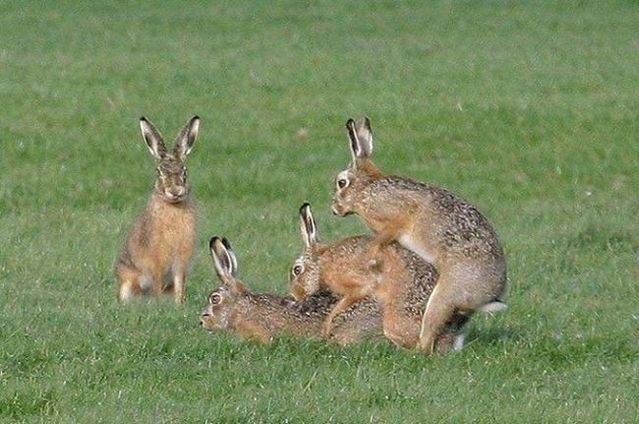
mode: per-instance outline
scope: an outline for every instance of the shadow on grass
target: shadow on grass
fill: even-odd
[[[465,347],[471,344],[475,345],[492,346],[508,341],[510,343],[516,343],[526,338],[525,331],[521,328],[510,326],[496,326],[484,328],[471,327],[466,339]]]

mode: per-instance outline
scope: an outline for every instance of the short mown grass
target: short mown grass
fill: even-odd
[[[637,305],[639,270],[639,4],[629,1],[509,2],[342,2],[326,0],[307,4],[291,1],[257,2],[5,2],[0,5],[0,169],[0,422],[412,422],[633,423],[639,421],[639,309]],[[267,347],[237,339],[231,334],[205,334],[196,323],[207,292],[217,285],[206,246],[212,234],[229,237],[239,257],[241,277],[256,290],[286,293],[288,267],[301,248],[296,213],[301,202],[312,202],[322,239],[331,240],[367,231],[358,218],[337,219],[328,212],[332,176],[350,160],[343,122],[365,114],[371,117],[376,139],[375,161],[383,170],[448,187],[478,205],[496,226],[507,252],[510,279],[509,310],[496,316],[478,316],[471,321],[469,343],[460,353],[433,357],[372,342],[342,348],[324,343],[283,339]],[[165,301],[123,306],[116,302],[112,264],[129,225],[146,201],[153,179],[153,162],[138,131],[137,117],[148,115],[170,140],[193,113],[202,117],[201,133],[187,164],[198,206],[199,232],[184,308]]]

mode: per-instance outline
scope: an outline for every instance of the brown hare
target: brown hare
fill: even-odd
[[[318,339],[323,338],[322,327],[326,317],[337,301],[336,297],[329,292],[318,293],[299,303],[289,296],[252,293],[244,283],[237,279],[237,260],[227,240],[214,237],[210,241],[210,250],[218,277],[223,285],[211,292],[200,316],[200,326],[209,331],[228,330],[246,339],[254,339],[263,343],[268,343],[278,336]],[[373,299],[366,299],[335,318],[335,328],[330,339],[342,345],[365,339],[382,338],[381,305]]]
[[[291,293],[296,299],[300,300],[319,291],[328,289],[342,297],[328,316],[325,325],[325,332],[331,332],[331,318],[352,304],[357,305],[360,299],[372,297],[379,300],[383,307],[383,330],[386,337],[400,347],[413,348],[417,346],[423,315],[428,299],[436,284],[438,275],[434,267],[409,250],[403,248],[396,242],[389,243],[380,249],[383,267],[376,269],[368,266],[368,253],[373,237],[365,235],[350,237],[328,244],[319,243],[316,224],[310,205],[306,202],[300,209],[300,228],[305,247],[304,251],[291,268]],[[452,314],[438,338],[438,351],[442,352],[452,347],[459,350],[462,346],[465,334],[463,329],[471,314]]]
[[[437,338],[446,324],[455,313],[459,312],[467,314],[477,310],[496,311],[507,307],[503,301],[507,283],[505,257],[497,235],[488,220],[473,206],[454,194],[442,188],[432,186],[403,177],[385,175],[372,163],[373,137],[368,117],[355,120],[349,119],[346,124],[349,138],[352,160],[348,168],[338,173],[335,179],[331,210],[335,215],[342,216],[357,213],[375,234],[368,254],[372,264],[377,262],[379,250],[392,241],[396,241],[436,267],[440,275],[439,280],[426,306],[420,335],[419,348],[432,353]]]
[[[118,299],[122,302],[126,302],[143,293],[150,293],[157,296],[164,291],[173,289],[176,303],[183,303],[185,294],[185,278],[195,239],[195,224],[196,218],[195,207],[190,195],[185,164],[186,156],[190,153],[199,130],[200,118],[195,116],[188,121],[175,140],[175,146],[172,152],[167,151],[162,136],[149,120],[143,116],[140,120],[140,128],[149,150],[156,161],[156,175],[154,189],[144,211],[134,223],[115,263],[115,272],[118,284]],[[171,280],[164,286],[166,276]]]

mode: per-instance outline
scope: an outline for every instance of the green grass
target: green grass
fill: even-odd
[[[639,46],[639,4],[630,1],[508,2],[314,2],[307,6],[294,1],[185,3],[167,2],[141,4],[126,2],[3,2],[0,6],[0,169],[0,422],[410,422],[633,423],[639,421],[639,311],[637,304],[639,269]],[[432,358],[371,342],[346,348],[285,339],[265,347],[224,334],[205,334],[196,321],[207,292],[217,284],[205,245],[210,235],[229,237],[240,259],[240,274],[255,290],[286,292],[288,266],[301,248],[296,212],[302,201],[312,202],[324,241],[367,231],[357,218],[335,219],[328,211],[332,176],[350,160],[343,122],[364,114],[371,116],[376,137],[376,164],[389,173],[407,175],[450,188],[478,205],[497,227],[508,256],[510,282],[509,311],[494,317],[479,316],[471,322],[470,344],[458,354]],[[147,114],[170,139],[192,113],[202,116],[201,134],[189,159],[189,173],[199,207],[198,243],[183,309],[166,302],[122,307],[116,303],[112,264],[127,227],[144,204],[152,184],[153,162],[138,131],[137,117]]]

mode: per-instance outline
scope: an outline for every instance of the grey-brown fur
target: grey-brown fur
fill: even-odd
[[[196,214],[187,179],[185,160],[191,149],[199,131],[199,118],[195,116],[189,120],[176,138],[174,150],[169,152],[160,133],[147,118],[140,118],[140,127],[148,149],[156,161],[156,175],[153,191],[142,214],[135,220],[116,260],[114,268],[118,284],[118,299],[123,302],[128,301],[144,293],[150,293],[156,296],[165,291],[173,291],[176,303],[183,303],[186,274],[193,250]]]
[[[429,185],[408,178],[396,176],[387,176],[372,180],[352,199],[371,211],[375,209],[376,198],[392,199],[403,198],[414,199],[430,205],[434,231],[429,237],[436,245],[437,249],[446,250],[451,254],[460,254],[467,257],[476,257],[480,258],[486,255],[490,255],[496,258],[503,258],[504,254],[497,235],[489,222],[478,209],[453,193],[443,188]],[[389,210],[391,206],[383,205],[382,209]],[[396,206],[402,207],[401,203]]]
[[[275,337],[288,336],[301,338],[322,339],[322,323],[338,299],[330,293],[321,292],[302,302],[295,301],[292,297],[261,293],[252,293],[245,284],[236,278],[237,262],[227,241],[214,237],[210,241],[211,252],[218,275],[223,285],[212,291],[200,316],[200,323],[203,328],[210,331],[221,330],[231,331],[243,338],[254,339],[264,343],[270,343]],[[354,306],[336,318],[334,331],[329,338],[342,345],[365,339],[382,337],[381,306],[375,300],[369,299]]]
[[[219,330],[226,330],[237,334],[241,337],[267,343],[278,337],[287,336],[312,339],[323,339],[322,328],[324,320],[338,299],[330,292],[320,292],[303,301],[295,301],[292,297],[273,294],[248,292],[240,293],[231,293],[227,287],[221,286],[208,295],[223,294],[227,310],[223,312],[208,300],[200,318],[200,323],[203,328],[210,331]],[[335,319],[335,327],[329,339],[343,345],[360,340],[382,338],[381,305],[377,301],[370,299],[353,306]],[[216,316],[226,315],[226,321],[214,321]]]
[[[437,283],[438,274],[434,267],[412,252],[393,242],[383,247],[380,252],[382,264],[380,270],[369,267],[367,254],[374,237],[366,235],[348,237],[329,244],[319,243],[316,224],[309,204],[304,204],[300,209],[300,228],[305,245],[305,249],[291,267],[291,293],[298,300],[305,301],[322,290],[331,290],[343,296],[355,296],[355,306],[359,298],[367,299],[374,298],[380,301],[383,308],[383,327],[385,336],[394,343],[405,348],[413,348],[417,346],[423,315],[427,302]],[[438,351],[445,351],[454,345],[459,348],[463,342],[463,329],[471,314],[456,313],[447,321],[438,340]]]
[[[411,250],[436,267],[441,277],[429,300],[423,318],[419,346],[426,351],[433,351],[437,337],[451,317],[458,312],[469,314],[477,310],[498,310],[506,307],[502,301],[506,290],[506,264],[503,250],[495,231],[487,219],[473,206],[458,196],[444,189],[396,176],[384,176],[370,159],[373,147],[373,138],[368,118],[347,121],[352,158],[350,166],[336,176],[332,205],[333,212],[340,216],[357,213],[374,232],[375,237],[371,244],[369,255],[372,261],[378,256],[380,249],[392,241],[397,241],[404,247]]]

